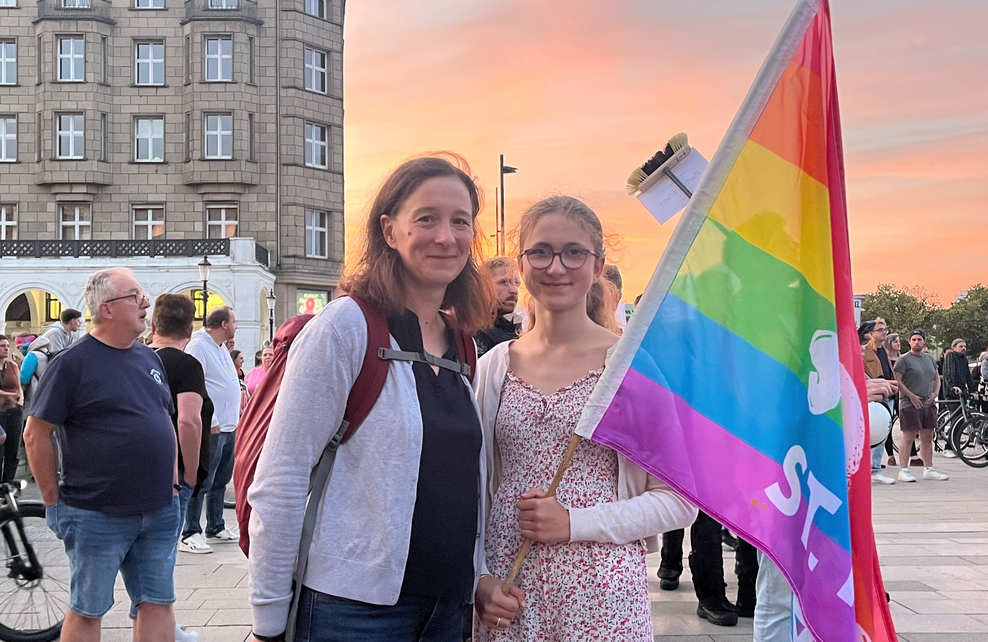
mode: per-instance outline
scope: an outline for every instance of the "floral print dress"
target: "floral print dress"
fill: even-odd
[[[477,625],[477,641],[571,642],[596,640],[612,642],[651,642],[653,638],[648,591],[644,540],[622,545],[594,542],[549,544],[535,543],[521,568],[516,583],[526,594],[526,603],[508,629],[491,629],[481,622]],[[488,567],[495,576],[505,578],[523,541],[520,531],[518,505],[521,495],[532,488],[547,489],[563,456],[587,400],[603,370],[598,369],[547,397],[509,371],[505,376],[495,427],[495,441],[500,455],[501,481],[493,499],[486,543]],[[555,495],[565,508],[583,508],[617,500],[618,459],[613,449],[585,440],[578,447]]]

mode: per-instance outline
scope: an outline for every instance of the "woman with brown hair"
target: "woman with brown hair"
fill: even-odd
[[[477,267],[479,192],[462,158],[450,155],[417,158],[403,163],[384,181],[368,213],[361,252],[343,284],[349,296],[333,301],[305,326],[293,343],[269,430],[249,493],[251,516],[250,594],[255,638],[263,642],[279,641],[287,627],[292,590],[292,569],[299,546],[310,474],[341,422],[347,399],[362,364],[368,342],[367,322],[355,298],[386,315],[393,349],[422,356],[421,360],[392,360],[382,392],[355,436],[340,447],[316,519],[306,572],[299,585],[298,617],[293,624],[295,641],[383,640],[404,642],[460,640],[463,605],[470,603],[482,563],[485,452],[479,414],[456,347],[456,332],[474,332],[493,319],[495,303],[490,280],[482,277]]]

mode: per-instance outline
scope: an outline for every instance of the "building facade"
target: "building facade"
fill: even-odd
[[[202,295],[196,266],[206,254],[212,266],[209,305],[233,304],[242,323],[237,342],[247,354],[269,337],[267,295],[274,292],[276,323],[303,310],[317,310],[334,295],[343,262],[343,0],[26,0],[0,0],[0,304],[5,332],[38,331],[62,305],[82,309],[80,284],[93,270],[110,265],[132,266],[151,297],[167,291]]]

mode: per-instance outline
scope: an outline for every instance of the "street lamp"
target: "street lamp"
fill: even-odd
[[[212,267],[205,254],[202,261],[198,263],[199,278],[203,283],[202,295],[203,305],[203,326],[205,326],[208,306],[208,298],[209,294],[208,289],[208,282]]]
[[[509,166],[504,164],[504,155],[500,154],[500,170],[499,174],[500,180],[500,219],[501,245],[498,253],[502,256],[506,254],[506,236],[505,213],[505,202],[504,175],[518,172],[516,167]]]
[[[266,297],[266,301],[269,314],[269,340],[273,343],[275,319],[274,318],[277,299],[271,290]]]

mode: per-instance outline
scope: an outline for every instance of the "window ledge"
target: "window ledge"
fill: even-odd
[[[144,84],[132,83],[128,86],[131,88],[150,88],[154,89],[159,88],[164,89],[169,88],[169,84]]]
[[[134,165],[152,165],[156,166],[161,165],[168,165],[170,162],[162,160],[160,161],[148,161],[134,160],[130,160],[127,164]]]

